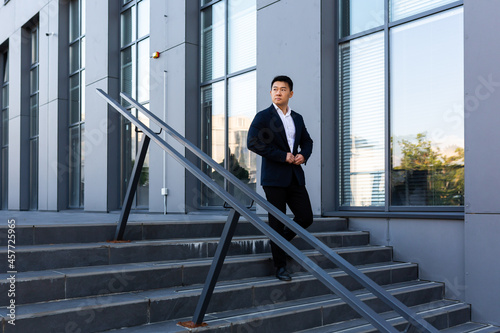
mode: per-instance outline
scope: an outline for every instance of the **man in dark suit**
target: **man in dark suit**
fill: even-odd
[[[289,100],[293,95],[293,82],[288,76],[276,76],[271,83],[271,97],[273,104],[268,108],[257,113],[249,129],[247,140],[247,145],[250,150],[262,156],[261,181],[267,200],[285,214],[287,204],[294,215],[294,221],[305,228],[313,223],[313,215],[308,193],[305,187],[305,176],[301,165],[306,163],[312,152],[313,142],[305,126],[302,116],[291,109],[288,105]],[[290,281],[291,277],[286,268],[286,253],[271,241],[271,247],[277,278],[281,280]],[[269,223],[272,228],[289,241],[293,239],[296,234],[286,227],[269,213]]]

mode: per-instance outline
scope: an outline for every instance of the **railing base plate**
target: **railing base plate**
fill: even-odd
[[[203,322],[204,323],[198,324],[194,323],[196,322],[190,321],[187,321],[183,322],[178,322],[177,325],[188,328],[192,328],[203,327],[208,326],[208,324]]]

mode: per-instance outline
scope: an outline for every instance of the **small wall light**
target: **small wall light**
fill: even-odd
[[[160,53],[159,52],[155,52],[152,54],[152,58],[156,59],[160,57]]]

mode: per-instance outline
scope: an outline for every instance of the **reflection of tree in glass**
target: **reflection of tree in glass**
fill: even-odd
[[[139,181],[139,186],[148,186],[149,184],[149,167],[145,165],[143,165],[140,176]],[[135,163],[135,159],[132,159],[131,165],[131,169],[132,169]]]
[[[242,167],[238,160],[235,156],[234,154],[230,154],[229,159],[229,171],[240,180],[247,185],[250,179],[248,170]],[[220,164],[220,165],[224,166],[224,159]],[[222,177],[217,174],[218,176],[222,178]]]
[[[414,193],[419,192],[420,199],[425,199],[418,204],[433,205],[463,205],[464,181],[464,149],[460,147],[456,148],[452,156],[448,156],[440,152],[439,148],[432,148],[431,140],[426,140],[426,133],[420,133],[416,135],[417,142],[406,140],[397,141],[401,148],[401,165],[393,167],[393,195],[407,197],[403,202],[394,204],[413,204],[408,201],[420,201],[410,197]],[[415,179],[418,174],[419,180]],[[402,177],[401,172],[405,175]],[[421,197],[423,194],[425,198]]]

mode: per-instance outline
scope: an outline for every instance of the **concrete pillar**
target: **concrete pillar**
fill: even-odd
[[[38,210],[57,210],[67,208],[58,204],[65,202],[59,200],[59,196],[64,193],[67,183],[63,174],[66,170],[63,166],[62,156],[59,156],[59,146],[68,146],[67,141],[59,141],[60,131],[67,132],[67,123],[61,122],[60,114],[65,114],[68,110],[60,109],[60,98],[65,96],[59,96],[59,86],[67,87],[68,77],[59,77],[59,71],[67,72],[65,68],[67,52],[60,53],[60,43],[68,47],[67,34],[60,34],[68,29],[59,29],[59,5],[57,0],[52,0],[42,8],[39,14],[40,19],[39,30],[39,103],[40,107],[39,116],[39,185]],[[63,119],[67,121],[66,116],[62,115]]]
[[[85,186],[84,201],[85,211],[96,211],[103,212],[119,208],[119,189],[120,164],[119,157],[120,148],[119,141],[119,116],[101,97],[96,94],[96,88],[101,88],[114,98],[118,99],[119,86],[120,40],[119,36],[120,18],[119,11],[121,2],[115,1],[88,0],[86,6],[87,27],[86,36],[86,86],[85,150]]]
[[[191,1],[174,0],[166,2],[151,1],[151,38],[150,42],[151,52],[160,51],[160,58],[151,60],[150,95],[150,110],[179,132],[196,143],[198,128],[197,124],[198,116],[198,40],[197,35],[199,10],[197,2]],[[150,147],[150,212],[164,212],[164,198],[161,194],[161,187],[168,187],[167,206],[167,213],[185,213],[197,195],[190,190],[197,188],[194,179],[186,174],[184,169],[181,165],[166,154],[153,142]],[[183,154],[184,148],[176,140],[167,137],[167,142]],[[168,103],[164,114],[164,97]]]
[[[500,131],[500,115],[497,110],[500,103],[500,68],[498,64],[500,57],[500,46],[496,37],[500,32],[500,26],[497,19],[500,8],[500,2],[493,0],[476,1],[464,0],[465,54],[465,192],[465,261],[466,301],[472,305],[472,320],[500,325],[500,291],[498,286],[500,279],[500,267],[498,263],[500,224],[500,207],[498,203],[498,190],[500,186],[500,176],[498,169],[500,162]]]

